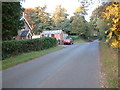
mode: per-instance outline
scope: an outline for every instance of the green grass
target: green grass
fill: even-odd
[[[63,48],[64,47],[58,46],[51,48],[45,50],[37,51],[26,53],[24,53],[20,55],[9,58],[2,61],[0,61],[0,65],[1,65],[2,62],[2,68],[0,67],[0,70],[3,69],[3,70],[16,65],[19,64],[29,61],[36,58],[44,55],[49,53]]]
[[[78,39],[73,41],[75,42],[73,43],[84,43],[88,41],[82,39]]]
[[[102,67],[104,71],[104,72],[106,75],[106,79],[108,84],[108,88],[118,88],[118,56],[117,51],[115,51],[111,48],[107,46],[102,42],[100,44],[101,57],[102,61]]]

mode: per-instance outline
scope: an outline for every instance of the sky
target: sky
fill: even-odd
[[[60,5],[67,10],[67,13],[71,16],[72,16],[76,8],[80,6],[80,2],[77,1],[79,0],[25,0],[24,4],[23,2],[22,5],[24,8],[33,8],[37,6],[39,6],[44,7],[42,6],[47,5],[47,7],[46,11],[49,13],[53,14],[53,12],[54,12],[57,5]],[[94,2],[94,4],[91,4],[88,9],[90,9],[88,11],[88,15],[86,16],[85,17],[86,20],[89,21],[90,17],[91,14],[94,9],[99,5],[98,0],[93,0]]]

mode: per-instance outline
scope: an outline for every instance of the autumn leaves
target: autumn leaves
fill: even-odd
[[[105,8],[107,10],[101,14],[103,14],[103,18],[104,16],[109,22],[110,23],[106,24],[110,26],[109,30],[108,30],[104,33],[108,33],[107,37],[106,42],[109,42],[110,46],[114,47],[115,48],[120,48],[119,42],[120,40],[120,8],[119,10],[120,6],[120,3],[118,2],[113,2]]]

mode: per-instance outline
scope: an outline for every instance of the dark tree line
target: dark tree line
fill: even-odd
[[[14,37],[12,36],[16,36],[17,35],[17,31],[23,26],[22,21],[21,23],[20,19],[22,15],[21,10],[22,12],[22,8],[20,2],[2,2],[2,40],[10,40]]]

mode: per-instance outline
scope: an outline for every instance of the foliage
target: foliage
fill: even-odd
[[[22,8],[20,4],[20,2],[2,2],[2,39],[5,40],[10,40],[14,38],[12,37],[17,35],[17,34],[18,29],[22,29],[20,28],[23,27],[23,23],[22,25],[20,19],[22,15],[21,13],[22,9]]]
[[[43,6],[45,7],[38,7],[32,8],[34,9],[29,8],[25,10],[25,16],[28,21],[32,27],[33,31],[33,32],[37,34],[38,32],[38,34],[44,30],[45,29],[46,30],[47,29],[51,29],[52,27],[51,26],[52,24],[50,16],[49,18],[50,14],[45,11],[47,7],[48,6]]]
[[[115,48],[120,48],[119,42],[120,38],[120,28],[119,30],[120,26],[120,21],[119,23],[120,19],[119,10],[120,3],[118,2],[111,2],[113,3],[109,3],[111,4],[109,5],[104,9],[107,10],[102,13],[103,14],[103,18],[104,17],[109,21],[111,21],[107,24],[111,27],[104,33],[107,33],[107,37],[106,42],[108,42],[110,45],[111,46]]]
[[[100,38],[103,37],[105,37],[104,31],[105,33],[106,29],[110,28],[107,26],[107,20],[106,22],[105,18],[103,18],[101,13],[106,10],[105,9],[105,7],[109,4],[105,4],[101,6],[100,6],[93,11],[92,14],[91,19],[90,17],[90,22],[92,22],[94,26],[94,30],[98,32],[96,33],[98,33]]]
[[[72,26],[71,30],[72,28],[71,33],[75,33],[80,36],[81,34],[85,34],[87,29],[86,25],[86,21],[84,17],[80,15],[76,15],[72,17],[71,18],[71,28]]]
[[[24,12],[24,16],[32,27],[33,29],[33,21],[31,19],[32,13],[31,13],[33,9],[34,8],[25,8]]]
[[[90,25],[86,25],[88,24],[84,17],[86,11],[85,7],[80,7],[76,8],[74,15],[74,17],[73,15],[70,19],[66,17],[69,15],[66,13],[66,9],[61,7],[61,5],[58,5],[55,10],[52,17],[50,19],[50,14],[46,12],[45,13],[46,6],[44,7],[37,7],[33,9],[29,9],[29,8],[25,10],[27,12],[25,12],[27,20],[28,20],[33,28],[35,34],[35,32],[41,32],[42,32],[42,31],[47,29],[49,30],[60,29],[64,31],[69,34],[73,33],[79,35],[81,35],[81,33],[85,34],[85,37],[91,36],[90,35],[89,33],[90,31],[88,27]]]
[[[106,40],[107,43],[114,48],[120,48],[119,42],[120,38],[120,34],[119,36],[120,32],[119,27],[120,27],[119,18],[120,20],[119,9],[120,3],[116,2],[110,2],[108,3],[109,2],[105,3],[101,6],[100,6],[94,10],[92,15],[91,20],[92,21],[94,25],[96,30],[100,32],[97,32],[101,35],[99,36]]]
[[[81,35],[85,38],[90,37],[93,33],[93,28],[94,30],[92,23],[89,23],[85,20],[84,15],[88,14],[86,12],[86,8],[84,4],[83,5],[77,8],[76,9],[74,13],[74,16],[73,16],[69,18],[67,17],[68,15],[65,8],[61,7],[61,5],[58,5],[55,10],[52,17],[50,19],[50,14],[46,12],[45,13],[46,6],[44,7],[37,7],[31,10],[32,9],[24,10],[27,11],[26,14],[28,20],[29,18],[30,23],[32,22],[31,26],[33,27],[34,33],[37,32],[42,32],[42,31],[47,29],[50,30],[60,29],[64,31],[69,34],[73,34],[76,35],[76,34],[80,36]],[[43,15],[46,13],[48,14],[47,17]],[[28,13],[28,16],[27,14]],[[45,19],[46,18],[48,19]],[[45,22],[47,23],[44,23]]]
[[[86,39],[90,39],[90,36],[91,38],[94,34],[94,28],[93,23],[89,22],[86,21],[84,15],[87,15],[85,14],[86,12],[85,7],[80,7],[76,8],[74,15],[75,16],[70,17],[70,21],[69,19],[70,23],[70,27],[71,25],[70,29],[70,33],[73,34],[75,34],[82,37],[82,38]]]
[[[65,30],[63,31],[69,34],[71,31],[71,24],[69,19],[65,19],[64,21],[59,24],[59,28],[63,30]]]
[[[56,9],[53,14],[52,18],[53,22],[55,28],[60,28],[60,24],[65,21],[63,20],[66,20],[68,15],[66,12],[68,11],[66,9],[61,7],[61,5],[58,5],[56,8]]]
[[[94,30],[94,26],[92,22],[86,22],[86,31],[83,38],[85,37],[85,38],[89,40],[89,41],[94,40],[98,38],[98,35],[96,30]]]
[[[38,34],[44,30],[49,30],[53,29],[51,30],[57,29],[61,29],[68,33],[70,30],[70,23],[68,18],[67,20],[67,15],[69,14],[66,14],[66,9],[61,7],[60,4],[58,7],[57,5],[55,12],[54,12],[52,17],[50,17],[50,14],[45,11],[47,7],[48,6],[40,7],[36,7],[33,9],[29,8],[25,9],[25,17],[28,21],[32,27],[33,31],[33,33]]]
[[[90,18],[90,22],[93,24],[94,28],[94,32],[97,32],[97,34],[100,40],[102,39],[103,40],[107,39],[106,38],[106,34],[104,33],[108,28],[109,30],[109,26],[107,25],[108,21],[109,20],[107,20],[103,17],[101,16],[103,16],[102,13],[103,12],[104,12],[106,7],[109,5],[108,0],[105,1],[107,2],[102,2],[101,0],[102,4],[102,5],[95,9],[92,13],[91,17]]]
[[[2,51],[3,55],[2,53],[2,59],[3,59],[16,55],[23,53],[32,51],[36,51],[50,48],[51,47],[56,46],[57,42],[55,38],[51,37],[44,37],[42,38],[38,39],[34,39],[30,40],[32,39],[22,40],[17,41],[17,40],[6,41],[2,42]]]
[[[74,14],[83,15],[81,16],[87,15],[86,8],[83,6],[77,8],[76,9],[74,13]]]

